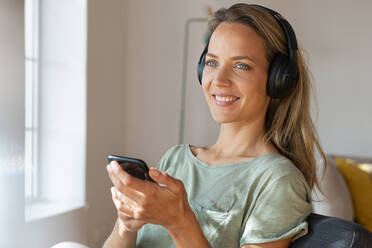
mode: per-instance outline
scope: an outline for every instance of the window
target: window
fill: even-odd
[[[39,23],[38,16],[39,5],[38,0],[26,0],[25,3],[25,191],[26,201],[29,202],[37,197],[37,152],[37,130],[38,88],[38,66],[39,62],[38,49],[38,25]]]
[[[25,62],[26,66],[25,99],[25,189],[26,206],[25,215],[27,221],[64,212],[84,205],[85,199],[85,151],[86,119],[86,0],[67,0],[61,1],[25,0]]]

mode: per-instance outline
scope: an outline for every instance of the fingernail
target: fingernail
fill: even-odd
[[[111,169],[110,165],[107,165],[106,168],[108,172],[111,172]]]
[[[115,192],[114,191],[114,187],[111,187],[111,192],[113,196]]]
[[[118,164],[117,163],[113,163],[112,161],[111,165],[112,169],[116,172],[120,171],[119,170],[118,168]]]

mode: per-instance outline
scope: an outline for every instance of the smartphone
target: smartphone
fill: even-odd
[[[110,163],[114,160],[118,162],[123,169],[124,170],[132,176],[146,181],[155,182],[150,176],[149,173],[149,168],[146,163],[142,160],[139,159],[126,157],[115,155],[110,154],[109,156],[108,154],[108,162]]]

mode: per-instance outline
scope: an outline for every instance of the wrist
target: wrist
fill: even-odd
[[[129,235],[135,235],[137,234],[137,230],[129,230],[120,220],[119,218],[116,223],[116,227],[115,229],[117,230],[115,230],[119,236],[119,237],[123,239],[124,238],[128,236]]]
[[[103,247],[105,248],[114,247],[136,247],[137,232],[127,232],[127,230],[120,227],[120,221],[118,218],[115,223],[114,228],[111,234],[107,240],[105,242]]]
[[[179,224],[171,227],[173,228],[166,228],[168,232],[172,238],[177,247],[181,248],[190,247],[211,248],[211,247],[208,241],[205,237],[201,228],[194,214],[191,209],[189,213],[185,214],[183,219],[179,221]]]
[[[170,227],[165,227],[170,235],[174,238],[178,237],[180,235],[184,236],[185,234],[194,232],[200,228],[199,224],[192,210],[190,209],[182,216],[183,217],[176,222],[178,223],[173,223]]]

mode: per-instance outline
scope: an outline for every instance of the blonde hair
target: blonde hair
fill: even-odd
[[[320,145],[318,135],[311,117],[310,102],[310,96],[312,85],[307,67],[303,60],[301,52],[297,50],[297,60],[299,71],[298,81],[296,87],[290,95],[284,98],[278,99],[271,99],[269,105],[266,115],[265,126],[265,141],[273,143],[280,153],[290,159],[303,174],[311,189],[315,185],[321,191],[318,180],[316,176],[316,153],[317,151],[326,167],[326,157]],[[254,29],[264,40],[266,49],[265,54],[270,65],[276,53],[288,54],[286,37],[281,27],[274,17],[264,9],[247,4],[235,4],[228,9],[222,8],[215,12],[208,24],[208,28],[210,33],[214,31],[220,23],[224,22],[244,24]]]

